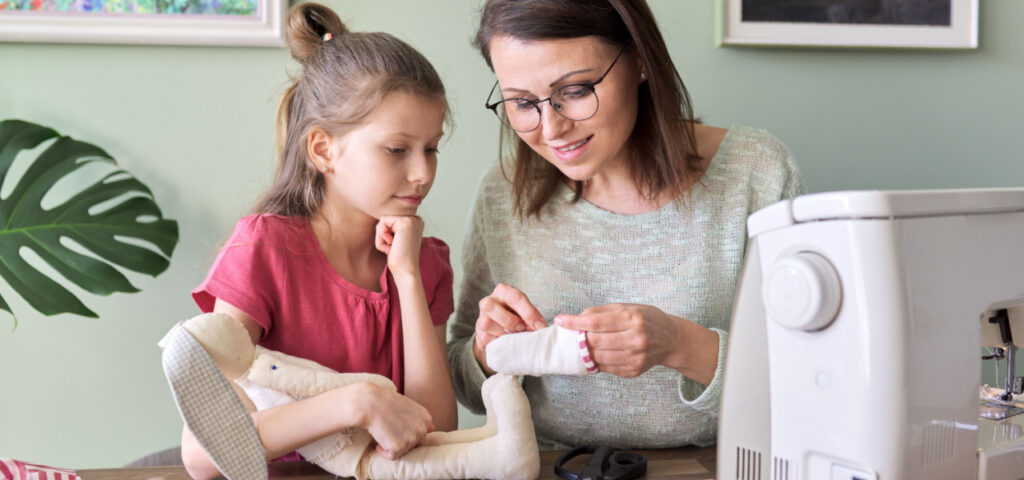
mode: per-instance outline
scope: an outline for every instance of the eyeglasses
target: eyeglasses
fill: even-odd
[[[491,99],[498,85],[496,81],[485,103],[485,107],[493,112],[504,125],[516,131],[524,133],[535,130],[541,124],[541,104],[548,101],[556,113],[569,120],[578,121],[586,120],[593,117],[598,109],[599,103],[595,88],[608,75],[627,46],[624,46],[618,53],[612,63],[600,78],[593,82],[564,85],[553,91],[550,97],[539,100],[532,100],[524,98],[510,98],[491,103]]]

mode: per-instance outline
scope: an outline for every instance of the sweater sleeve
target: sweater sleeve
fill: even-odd
[[[451,328],[451,338],[448,343],[448,352],[452,377],[457,399],[472,412],[480,414],[485,413],[481,392],[482,383],[486,380],[486,375],[474,356],[475,326],[479,311],[478,302],[493,291],[494,284],[487,260],[484,221],[491,212],[487,212],[484,178],[478,189],[465,239],[462,260],[463,274],[455,314],[455,320]]]
[[[701,412],[717,417],[723,379],[725,355],[728,339],[728,331],[716,328],[710,329],[717,333],[719,345],[717,366],[711,381],[706,387],[699,383],[680,374],[679,389],[680,400],[685,404]]]
[[[748,212],[752,213],[776,202],[804,194],[805,188],[798,166],[790,149],[775,137],[763,132],[751,174],[748,181],[750,189],[753,193],[749,201]],[[680,375],[679,388],[680,399],[683,403],[707,414],[717,416],[721,393],[726,349],[728,344],[728,330],[717,328],[711,328],[719,336],[719,348],[718,363],[711,382],[706,386]],[[729,325],[731,319],[727,319],[725,325]]]

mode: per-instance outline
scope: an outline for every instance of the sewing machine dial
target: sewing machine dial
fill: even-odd
[[[791,329],[810,331],[820,330],[826,327],[834,320],[839,308],[841,296],[841,288],[838,275],[829,261],[819,254],[805,251],[783,256],[775,260],[770,267],[766,276],[762,292],[763,301],[771,318],[784,327]]]

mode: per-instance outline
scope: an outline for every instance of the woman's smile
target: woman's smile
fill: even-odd
[[[586,151],[589,144],[594,135],[590,135],[583,139],[573,143],[556,145],[549,145],[549,146],[556,157],[563,162],[570,162],[576,159]]]

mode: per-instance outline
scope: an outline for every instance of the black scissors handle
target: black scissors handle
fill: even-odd
[[[643,455],[631,452],[617,452],[611,447],[580,446],[560,456],[555,463],[554,468],[556,475],[567,480],[634,480],[647,474],[647,461]],[[565,463],[582,454],[591,454],[590,460],[581,472],[574,472],[564,468]]]

